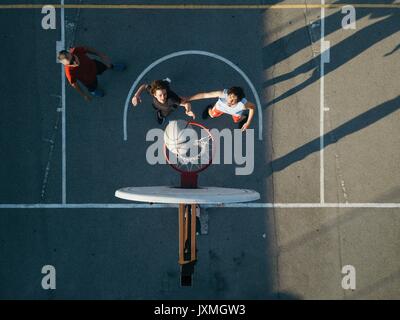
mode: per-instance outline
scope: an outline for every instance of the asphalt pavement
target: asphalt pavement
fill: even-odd
[[[339,9],[325,9],[325,40],[330,42],[330,61],[324,65],[323,164],[321,168],[321,111],[320,8],[283,9],[219,10],[65,9],[65,45],[86,45],[107,53],[113,61],[127,64],[124,72],[108,71],[99,77],[100,87],[105,90],[106,96],[86,103],[67,83],[65,99],[65,152],[66,174],[63,178],[62,101],[60,65],[56,63],[56,42],[61,39],[60,18],[56,30],[43,30],[40,23],[42,15],[38,9],[0,9],[3,50],[1,88],[0,144],[2,159],[0,174],[0,204],[15,204],[14,208],[0,208],[0,299],[359,299],[398,299],[400,295],[399,208],[362,208],[317,207],[323,197],[326,204],[399,203],[400,160],[399,97],[398,90],[400,9],[357,9],[357,29],[344,31],[340,26],[343,15]],[[180,177],[167,165],[149,165],[146,160],[146,132],[158,126],[150,97],[144,95],[142,105],[127,108],[127,141],[123,128],[125,102],[135,80],[153,62],[174,52],[195,50],[210,53],[224,58],[242,70],[262,101],[252,125],[255,139],[254,172],[250,175],[235,175],[236,163],[214,165],[200,175],[199,185],[257,189],[264,204],[297,204],[297,208],[274,207],[208,208],[201,211],[208,216],[208,234],[198,235],[198,257],[192,287],[180,287],[178,259],[178,213],[176,208],[84,208],[89,204],[128,204],[114,196],[115,189],[128,186],[177,185]],[[157,64],[139,83],[169,77],[176,92],[182,96],[239,85],[243,87],[249,101],[256,102],[250,86],[239,72],[227,64],[208,55],[185,54]],[[199,116],[208,101],[193,102],[193,109],[204,124],[219,129],[236,127],[229,117],[203,121]],[[43,290],[41,267],[52,264],[57,270],[57,290]],[[341,286],[345,264],[356,268],[357,288],[345,291]],[[66,202],[79,208],[45,208],[50,204],[62,204],[64,178]],[[186,118],[183,109],[175,112],[171,119]],[[24,204],[37,204],[40,208],[20,208]],[[321,171],[324,185],[321,190]]]

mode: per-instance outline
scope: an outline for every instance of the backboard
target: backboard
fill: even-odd
[[[190,189],[166,186],[154,186],[150,187],[129,187],[120,189],[115,192],[115,196],[122,199],[133,201],[156,203],[181,204],[216,204],[233,203],[254,201],[260,199],[260,194],[254,190],[216,187],[202,187],[194,189]]]

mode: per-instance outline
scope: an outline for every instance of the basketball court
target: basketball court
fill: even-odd
[[[2,92],[1,148],[4,152],[0,198],[1,242],[3,247],[0,298],[97,298],[142,299],[177,298],[254,299],[278,298],[291,299],[399,298],[400,257],[398,252],[400,219],[399,120],[399,98],[398,93],[400,8],[398,2],[363,2],[366,6],[357,8],[357,29],[344,30],[341,26],[343,2],[328,2],[338,6],[324,7],[320,1],[301,2],[277,1],[282,7],[268,7],[265,1],[251,3],[203,1],[204,7],[183,7],[179,0],[155,8],[136,1],[124,1],[125,7],[81,6],[95,2],[64,1],[72,7],[57,10],[57,30],[42,30],[40,23],[43,16],[38,8],[0,8],[4,43],[12,54],[11,63],[5,67],[9,78],[1,80],[8,93]],[[181,287],[178,262],[179,240],[178,203],[131,202],[114,197],[117,190],[128,187],[179,186],[180,176],[168,165],[149,165],[145,153],[152,142],[146,141],[146,132],[158,126],[148,96],[136,109],[128,104],[133,93],[141,83],[169,76],[174,91],[183,96],[240,85],[257,108],[252,125],[254,136],[254,171],[249,175],[236,175],[235,170],[244,164],[214,164],[198,176],[198,186],[250,189],[260,194],[260,199],[252,202],[218,202],[201,205],[201,229],[196,237],[197,259],[191,287]],[[125,73],[106,73],[98,79],[107,96],[87,103],[66,83],[56,60],[56,48],[79,44],[92,46],[127,64]],[[202,120],[201,113],[208,100],[192,102],[197,122],[211,129],[236,128],[230,117]],[[46,291],[40,287],[42,265],[54,265],[57,270],[57,290]],[[353,265],[357,271],[357,289],[345,291],[341,285],[344,265]],[[182,109],[175,112],[170,120],[187,119]]]

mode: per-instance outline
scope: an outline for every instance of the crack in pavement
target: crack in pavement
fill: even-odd
[[[60,113],[57,109],[57,115],[56,119],[55,124],[53,127],[51,138],[44,138],[43,141],[49,143],[50,145],[48,154],[48,158],[43,178],[42,183],[41,194],[40,199],[41,197],[41,201],[44,201],[46,197],[47,186],[51,168],[51,163],[53,156],[54,149],[55,147],[56,135],[58,131],[61,117],[60,118]],[[51,95],[59,98],[59,103],[58,108],[61,108],[61,97],[59,96]]]

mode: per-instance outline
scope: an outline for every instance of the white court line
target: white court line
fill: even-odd
[[[127,141],[127,113],[130,102],[133,92],[143,77],[152,69],[159,64],[165,61],[175,57],[186,55],[201,55],[211,57],[221,61],[225,63],[231,67],[241,75],[250,87],[254,97],[255,98],[258,111],[259,128],[258,130],[259,136],[259,140],[262,141],[262,108],[259,96],[254,86],[250,80],[244,72],[237,66],[229,60],[219,55],[205,51],[195,50],[187,50],[183,51],[180,51],[169,54],[157,60],[152,63],[145,69],[142,72],[137,78],[133,84],[130,90],[125,103],[123,119],[124,140]]]
[[[325,0],[321,0],[321,25],[320,23],[321,28],[320,51],[320,203],[324,204],[325,200],[324,187],[325,189],[324,182],[324,111],[324,66],[324,55],[323,50],[324,52],[325,30],[325,8],[323,7],[325,4]]]
[[[233,203],[229,204],[217,204],[201,205],[202,208],[285,208],[289,209],[310,208],[400,208],[400,203],[323,203],[325,204],[317,203]],[[114,203],[80,203],[78,204],[0,204],[0,209],[131,209],[178,208],[178,204],[158,204],[136,203],[120,203],[122,204]],[[246,211],[247,214],[250,211]]]
[[[61,87],[62,95],[61,103],[62,103],[61,107],[62,111],[62,203],[66,205],[66,103],[65,80],[65,75],[64,66],[65,65],[61,64],[61,74],[62,80],[61,78],[62,83]],[[61,44],[63,49],[65,49],[65,19],[64,4],[64,0],[61,0]]]

